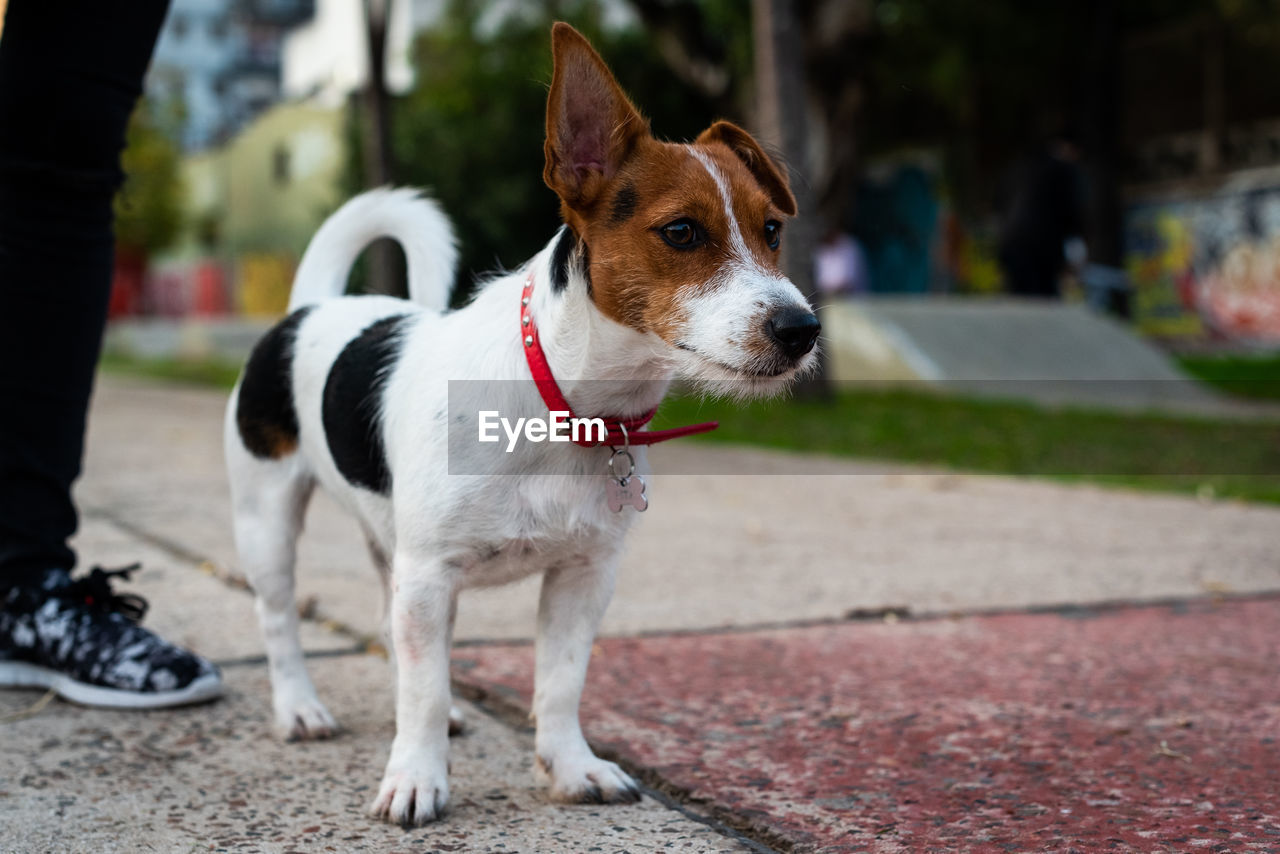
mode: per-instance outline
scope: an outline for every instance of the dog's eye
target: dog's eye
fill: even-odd
[[[693,248],[705,241],[705,234],[697,223],[687,218],[682,218],[660,228],[659,232],[666,243],[674,248],[683,249]]]
[[[773,219],[765,223],[764,229],[764,233],[767,245],[772,250],[777,250],[780,244],[781,224]]]

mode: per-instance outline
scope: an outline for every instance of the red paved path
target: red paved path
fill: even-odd
[[[1280,851],[1280,599],[1126,609],[1094,615],[1027,614],[887,624],[856,623],[756,632],[603,640],[597,645],[583,706],[588,736],[671,781],[790,839],[798,850],[899,851]],[[531,689],[532,647],[503,645],[460,649],[454,656],[462,680],[527,702]]]

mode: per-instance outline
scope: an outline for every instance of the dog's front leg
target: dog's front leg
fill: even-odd
[[[616,554],[604,562],[560,567],[548,571],[543,580],[539,609],[536,654],[536,686],[533,708],[536,724],[536,768],[539,776],[550,783],[552,799],[563,802],[634,802],[641,797],[635,782],[614,763],[596,757],[586,742],[579,724],[579,704],[595,634],[613,591],[617,559]]]
[[[397,554],[393,560],[390,625],[396,671],[396,734],[379,792],[370,809],[372,815],[406,826],[422,825],[441,816],[448,802],[448,739],[450,704],[449,659],[450,616],[456,590],[450,569],[444,562],[408,554]]]

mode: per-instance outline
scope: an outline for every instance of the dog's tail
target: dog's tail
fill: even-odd
[[[452,225],[437,203],[412,188],[387,188],[373,190],[351,199],[325,221],[310,242],[299,264],[289,302],[290,310],[343,294],[352,265],[367,245],[383,236],[395,239],[404,250],[407,262],[409,295],[411,300],[433,310],[442,311],[447,307],[454,280],[458,253]]]

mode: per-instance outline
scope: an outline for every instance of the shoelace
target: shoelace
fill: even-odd
[[[139,569],[141,564],[137,563],[114,570],[105,570],[99,566],[94,566],[89,573],[54,592],[60,598],[83,602],[86,606],[101,611],[117,612],[133,623],[141,622],[149,606],[147,600],[140,595],[131,593],[117,593],[111,589],[111,579],[118,577],[128,582],[130,574]]]

